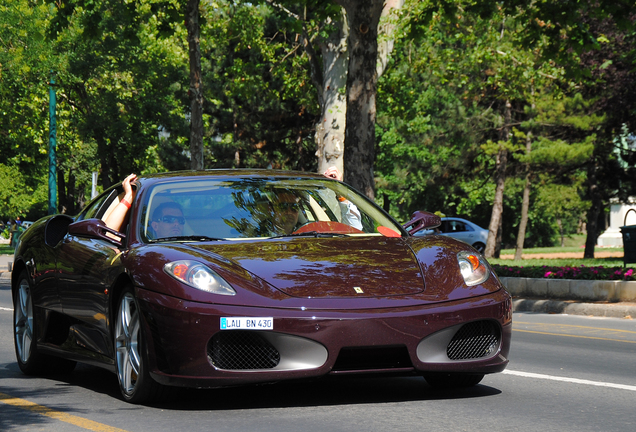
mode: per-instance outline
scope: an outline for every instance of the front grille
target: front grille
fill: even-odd
[[[499,327],[495,322],[483,320],[469,323],[462,326],[449,343],[447,349],[447,355],[452,360],[461,360],[481,358],[493,354],[498,347],[501,336]]]
[[[373,370],[403,368],[413,368],[406,346],[381,346],[379,347],[346,347],[341,349],[332,371]]]
[[[280,361],[280,355],[277,349],[273,346],[264,338],[256,332],[252,331],[222,331],[214,336],[208,344],[208,356],[212,364],[219,369],[232,370],[265,369],[270,369],[276,367]]]

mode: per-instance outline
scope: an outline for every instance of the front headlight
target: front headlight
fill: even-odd
[[[476,253],[466,252],[461,252],[457,254],[460,271],[467,286],[473,286],[484,282],[488,279],[489,275],[488,265],[485,259],[480,255]]]
[[[200,262],[188,260],[182,260],[169,263],[164,266],[164,271],[176,279],[188,285],[203,291],[221,295],[235,295],[236,293],[229,283],[215,272]]]

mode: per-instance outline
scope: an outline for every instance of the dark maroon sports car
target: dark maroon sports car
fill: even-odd
[[[216,170],[141,176],[135,184],[136,196],[120,233],[107,227],[103,221],[124,195],[120,184],[97,196],[78,216],[56,215],[41,219],[23,234],[16,252],[12,278],[15,347],[18,364],[25,374],[70,372],[78,361],[107,368],[117,374],[123,398],[134,403],[148,402],[170,386],[206,388],[323,376],[366,373],[420,375],[433,387],[477,385],[485,374],[503,371],[508,362],[511,330],[511,298],[483,257],[466,244],[444,236],[410,236],[417,230],[435,227],[441,220],[430,213],[418,212],[405,229],[365,197],[343,183],[314,174],[283,171]]]

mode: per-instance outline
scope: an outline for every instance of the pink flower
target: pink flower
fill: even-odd
[[[549,271],[545,273],[544,277],[547,278],[551,275],[553,274],[551,273],[553,272]]]

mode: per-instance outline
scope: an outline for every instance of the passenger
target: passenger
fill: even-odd
[[[151,225],[155,238],[179,237],[183,235],[185,220],[181,206],[175,202],[169,201],[161,204],[153,211],[153,215]]]
[[[362,231],[363,227],[361,221],[361,214],[358,207],[342,196],[338,196],[338,202],[341,214],[341,222]],[[322,174],[326,177],[335,179],[342,182],[343,180],[343,174],[335,167],[330,167]]]
[[[131,174],[123,180],[122,185],[124,192],[124,196],[113,210],[104,221],[107,227],[120,231],[126,216],[131,206],[134,196],[134,192],[131,184],[137,180],[136,174]]]

